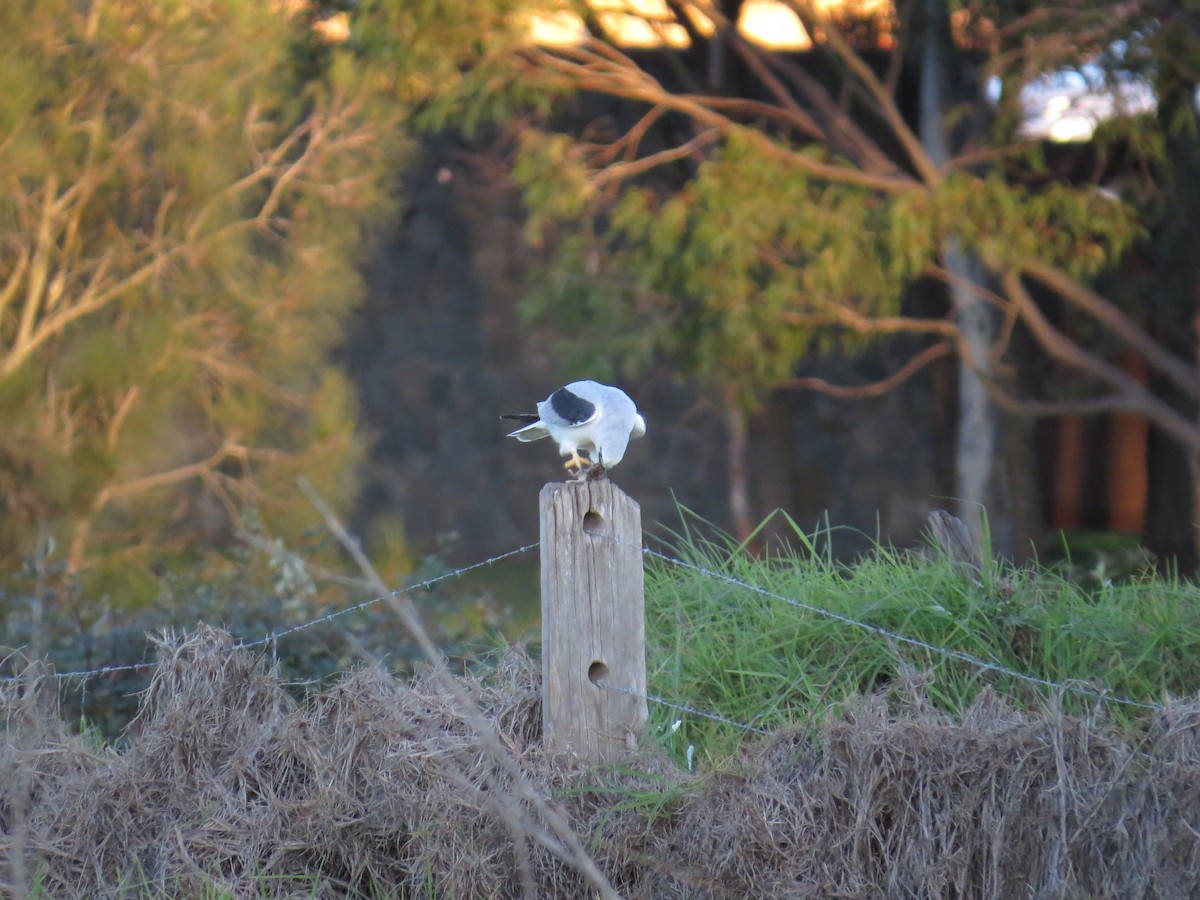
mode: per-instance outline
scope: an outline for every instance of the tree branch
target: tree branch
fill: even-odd
[[[218,450],[205,459],[169,470],[119,483],[106,485],[96,495],[87,514],[76,520],[75,530],[67,556],[68,571],[74,573],[82,571],[86,565],[86,550],[95,519],[110,503],[117,499],[176,484],[195,478],[203,478],[215,470],[230,454],[235,442],[231,437]]]
[[[532,47],[522,51],[532,64],[558,75],[574,86],[663,107],[687,116],[702,125],[714,128],[725,137],[735,133],[752,142],[768,155],[785,160],[823,180],[867,188],[890,194],[905,193],[917,186],[908,176],[886,176],[864,171],[853,166],[826,163],[807,154],[788,149],[760,131],[744,127],[719,111],[720,103],[713,98],[671,93],[629,60],[627,68],[613,68],[610,47],[601,53],[592,40],[583,45],[550,48]]]
[[[16,372],[34,352],[79,319],[96,313],[151,279],[167,264],[239,230],[261,227],[280,204],[284,191],[312,165],[318,150],[347,121],[350,106],[343,106],[316,125],[313,116],[287,134],[269,153],[258,155],[259,166],[223,190],[200,209],[186,226],[184,239],[173,244],[167,241],[165,218],[174,197],[169,192],[164,198],[155,217],[155,234],[131,261],[124,261],[125,272],[111,280],[106,277],[116,259],[115,248],[109,247],[99,258],[86,287],[69,304],[56,308],[57,304],[47,302],[47,282],[63,290],[71,264],[62,260],[59,275],[52,283],[49,278],[57,215],[64,211],[67,198],[83,207],[93,192],[84,185],[96,185],[102,173],[112,170],[110,160],[87,171],[59,197],[55,180],[43,184],[43,208],[30,269],[26,277],[26,298],[17,334],[0,361],[0,381]],[[205,226],[212,215],[235,197],[272,178],[276,180],[256,212],[206,231]],[[286,162],[288,156],[307,135],[307,144],[296,158]],[[245,127],[248,135],[254,131],[254,123],[248,120]],[[0,299],[11,290],[11,278]]]
[[[718,140],[717,132],[712,128],[699,134],[692,139],[676,147],[667,149],[636,159],[606,165],[593,176],[593,182],[598,188],[611,182],[623,180],[637,175],[673,161],[686,158],[702,148]]]
[[[1200,453],[1200,426],[1175,411],[1145,388],[1142,384],[1118,367],[1088,352],[1060,332],[1048,321],[1021,282],[1020,274],[1014,269],[1010,269],[1002,275],[1003,289],[1016,307],[1026,327],[1050,357],[1071,368],[1081,371],[1114,389],[1122,405],[1111,407],[1141,414],[1188,447],[1193,455]]]
[[[820,377],[798,377],[781,382],[779,387],[785,389],[806,389],[842,399],[861,399],[876,398],[893,390],[932,362],[953,355],[955,351],[954,341],[944,340],[930,346],[914,356],[899,370],[883,379],[869,384],[852,386],[835,385]]]
[[[108,453],[113,455],[120,437],[120,433],[127,419],[139,397],[141,392],[140,386],[134,384],[125,392],[116,409],[108,425],[105,444]]]
[[[617,157],[624,156],[626,160],[636,159],[637,152],[645,135],[653,125],[662,118],[666,110],[660,106],[653,106],[640,119],[621,136],[607,145],[597,147],[592,153],[592,160],[600,165],[607,165],[615,161]]]
[[[22,307],[19,326],[12,345],[12,351],[19,354],[29,342],[41,308],[48,280],[55,229],[55,213],[59,180],[54,172],[45,174],[42,184],[42,208],[27,281],[24,303]]]
[[[723,38],[729,41],[742,59],[760,80],[779,105],[796,124],[800,131],[817,140],[826,139],[825,132],[795,100],[785,86],[770,72],[759,53],[742,38],[736,28],[720,10],[711,3],[695,3],[695,8],[712,21]]]
[[[958,339],[959,330],[953,322],[942,319],[922,319],[899,316],[893,317],[881,317],[867,316],[843,306],[838,306],[833,311],[822,313],[809,313],[785,311],[780,318],[786,324],[802,326],[817,326],[840,325],[861,334],[879,333],[884,334],[905,333],[934,334],[953,339]]]
[[[1058,268],[1034,259],[1026,259],[1019,262],[1021,270],[1097,320],[1145,358],[1146,364],[1168,378],[1175,386],[1193,399],[1200,400],[1200,373],[1195,366],[1181,360],[1147,333],[1116,306]]]
[[[925,151],[919,138],[908,126],[888,89],[862,57],[850,46],[835,23],[826,21],[823,28],[827,41],[839,58],[855,76],[876,102],[878,111],[896,139],[904,149],[921,180],[929,187],[935,187],[941,183],[942,175]],[[794,11],[816,42],[818,16],[810,0],[783,0],[784,4]]]
[[[1115,412],[1129,412],[1144,414],[1143,409],[1131,405],[1130,399],[1119,393],[1099,397],[1076,400],[1056,401],[1045,401],[1019,398],[1002,388],[993,380],[985,379],[984,384],[990,398],[1000,407],[1012,414],[1036,418],[1059,417],[1071,415],[1093,415]]]
[[[0,294],[0,321],[2,323],[5,311],[16,295],[25,276],[30,259],[30,254],[24,246],[19,246],[16,251],[17,258]]]

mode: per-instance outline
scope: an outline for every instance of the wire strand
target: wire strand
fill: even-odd
[[[391,592],[327,614],[253,640],[236,642],[231,649],[251,649],[272,643],[282,638],[351,613],[362,611],[372,606],[405,593],[428,588],[436,584],[524,553],[538,546],[541,542],[532,542],[481,561],[476,562],[437,576],[417,582]],[[153,660],[106,666],[94,669],[54,673],[48,676],[59,680],[86,679],[98,676],[147,669],[158,665]],[[0,683],[10,683],[22,679],[20,675],[0,676]]]
[[[770,736],[776,733],[751,724],[742,722],[716,713],[706,711],[681,703],[669,700],[649,693],[643,694],[628,688],[623,688],[607,684],[601,681],[599,685],[607,690],[641,699],[669,708],[721,723],[733,726],[745,731],[755,732],[762,735]]]
[[[611,535],[599,535],[618,544],[639,550],[643,555],[820,616],[969,665],[981,670],[994,672],[1045,688],[1068,692],[1129,707],[1162,712],[1165,706],[1111,694],[1107,691],[1077,682],[1056,682],[960,651],[944,647],[805,602],[738,579],[732,576]],[[353,605],[255,639],[237,642],[232,649],[252,649],[270,644],[283,638],[354,612],[358,612],[402,594],[431,587],[436,584],[524,553],[539,546],[541,542],[532,542],[502,553]],[[765,735],[773,733],[759,727],[652,694],[639,695],[635,692],[610,686],[609,689],[637,696],[655,704]],[[48,676],[59,680],[86,679],[105,675],[144,670],[158,665],[153,660],[106,666],[93,669],[54,673]],[[19,680],[21,675],[0,676],[0,683],[9,683]]]
[[[954,649],[943,647],[875,625],[744,582],[732,576],[644,547],[607,535],[608,539],[625,546],[636,547],[645,555],[752,592],[808,612],[838,621],[856,628],[968,664],[982,670],[997,672],[1038,686],[1070,692],[1102,701],[1146,710],[1163,711],[1162,705],[1114,695],[1106,691],[1076,682],[1057,682],[1034,675]]]

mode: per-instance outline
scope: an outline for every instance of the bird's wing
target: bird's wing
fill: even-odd
[[[522,442],[529,442],[541,439],[549,436],[549,431],[544,423],[540,421],[535,421],[530,424],[509,433],[507,436],[515,438]]]
[[[596,419],[600,412],[599,406],[593,401],[581,396],[570,389],[577,386],[573,385],[557,389],[547,400],[538,403],[538,410],[542,421],[548,425],[572,427],[584,425]]]
[[[605,466],[614,466],[622,460],[631,438],[637,414],[632,408],[619,407],[601,423],[597,430],[596,441],[600,459]]]

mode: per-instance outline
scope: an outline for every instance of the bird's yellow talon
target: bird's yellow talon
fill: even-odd
[[[577,473],[590,465],[586,458],[579,455],[578,451],[572,451],[569,457],[564,464],[564,467],[573,474]]]

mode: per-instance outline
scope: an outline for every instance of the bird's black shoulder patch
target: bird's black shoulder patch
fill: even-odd
[[[594,415],[596,409],[594,404],[576,395],[564,387],[557,390],[550,396],[550,404],[555,413],[567,422],[573,425],[577,425],[587,421]]]

